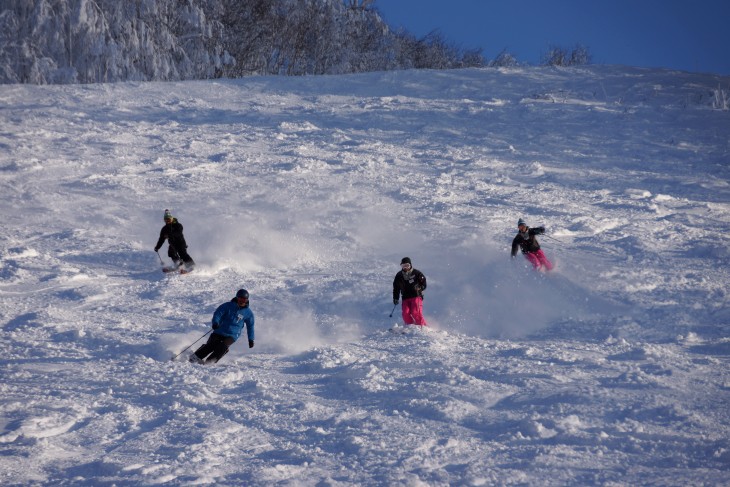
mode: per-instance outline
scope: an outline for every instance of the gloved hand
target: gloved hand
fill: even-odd
[[[396,305],[399,303],[399,299],[395,298],[394,300],[393,298],[393,304]]]
[[[213,323],[212,325],[212,329],[215,330],[219,328],[221,326],[217,323]]]
[[[541,230],[544,234],[545,230],[545,226],[544,225],[539,227],[538,226],[539,230]]]
[[[160,251],[159,250],[159,247],[155,247],[154,250],[156,252]]]
[[[249,348],[253,348],[254,346],[254,340],[248,340],[249,346]]]

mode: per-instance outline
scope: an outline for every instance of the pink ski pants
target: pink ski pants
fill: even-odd
[[[402,303],[402,316],[403,320],[406,325],[411,325],[413,324],[421,326],[428,326],[423,316],[422,310],[423,308],[423,301],[422,297],[404,299]]]
[[[548,271],[552,270],[553,266],[551,262],[547,258],[541,249],[536,251],[524,254],[535,270],[543,270]]]

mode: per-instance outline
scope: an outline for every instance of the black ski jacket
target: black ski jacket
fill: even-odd
[[[424,274],[417,269],[413,268],[407,276],[401,271],[396,274],[393,283],[393,298],[394,302],[400,299],[401,293],[404,300],[409,298],[422,297],[423,293],[427,286],[426,278]]]
[[[512,241],[511,256],[514,257],[517,253],[518,248],[520,248],[523,254],[533,252],[541,249],[539,243],[535,237],[536,235],[543,234],[545,230],[544,227],[532,228],[528,227],[526,233],[518,233]]]
[[[170,246],[179,251],[184,251],[188,248],[183,233],[183,225],[174,218],[171,223],[167,224],[162,227],[158,241],[154,249],[158,251],[162,246],[165,240],[167,239]]]

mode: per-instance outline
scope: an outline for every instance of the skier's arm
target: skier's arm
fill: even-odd
[[[518,237],[515,237],[513,240],[511,250],[511,257],[515,257],[518,251],[519,247],[519,242]]]
[[[250,318],[245,321],[247,329],[247,336],[248,340],[249,348],[254,348],[254,337],[255,339],[254,327],[255,319],[252,311],[250,314]]]
[[[255,319],[253,313],[251,313],[250,318],[246,320],[247,334],[248,340],[252,342],[255,338]]]
[[[214,313],[211,321],[212,327],[214,330],[218,328],[220,326],[221,320],[223,316],[224,311],[223,309],[224,305],[222,305],[218,307]]]
[[[545,226],[541,226],[536,228],[531,228],[529,232],[531,236],[532,235],[537,235],[544,234],[545,230]]]
[[[162,246],[167,236],[165,233],[165,228],[163,227],[160,232],[160,235],[157,243],[155,247],[155,251],[158,251]]]
[[[421,273],[418,280],[418,284],[417,284],[420,289],[420,293],[421,292],[425,291],[427,287],[427,283],[425,275]]]
[[[393,304],[397,304],[400,298],[400,292],[401,292],[399,283],[398,282],[398,276],[397,274],[393,282]]]

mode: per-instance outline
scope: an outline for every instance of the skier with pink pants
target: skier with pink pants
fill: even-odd
[[[402,306],[402,316],[405,325],[428,326],[423,316],[423,292],[427,286],[426,277],[422,272],[412,267],[411,259],[405,256],[401,261],[401,271],[396,274],[393,283],[393,304],[397,305],[402,294],[403,299]]]
[[[554,265],[549,261],[540,247],[539,243],[536,238],[536,235],[544,234],[545,230],[544,226],[533,228],[528,227],[521,217],[518,221],[518,233],[514,238],[512,244],[511,253],[512,259],[516,256],[518,249],[521,249],[522,253],[532,265],[535,270],[542,271],[551,271]]]

